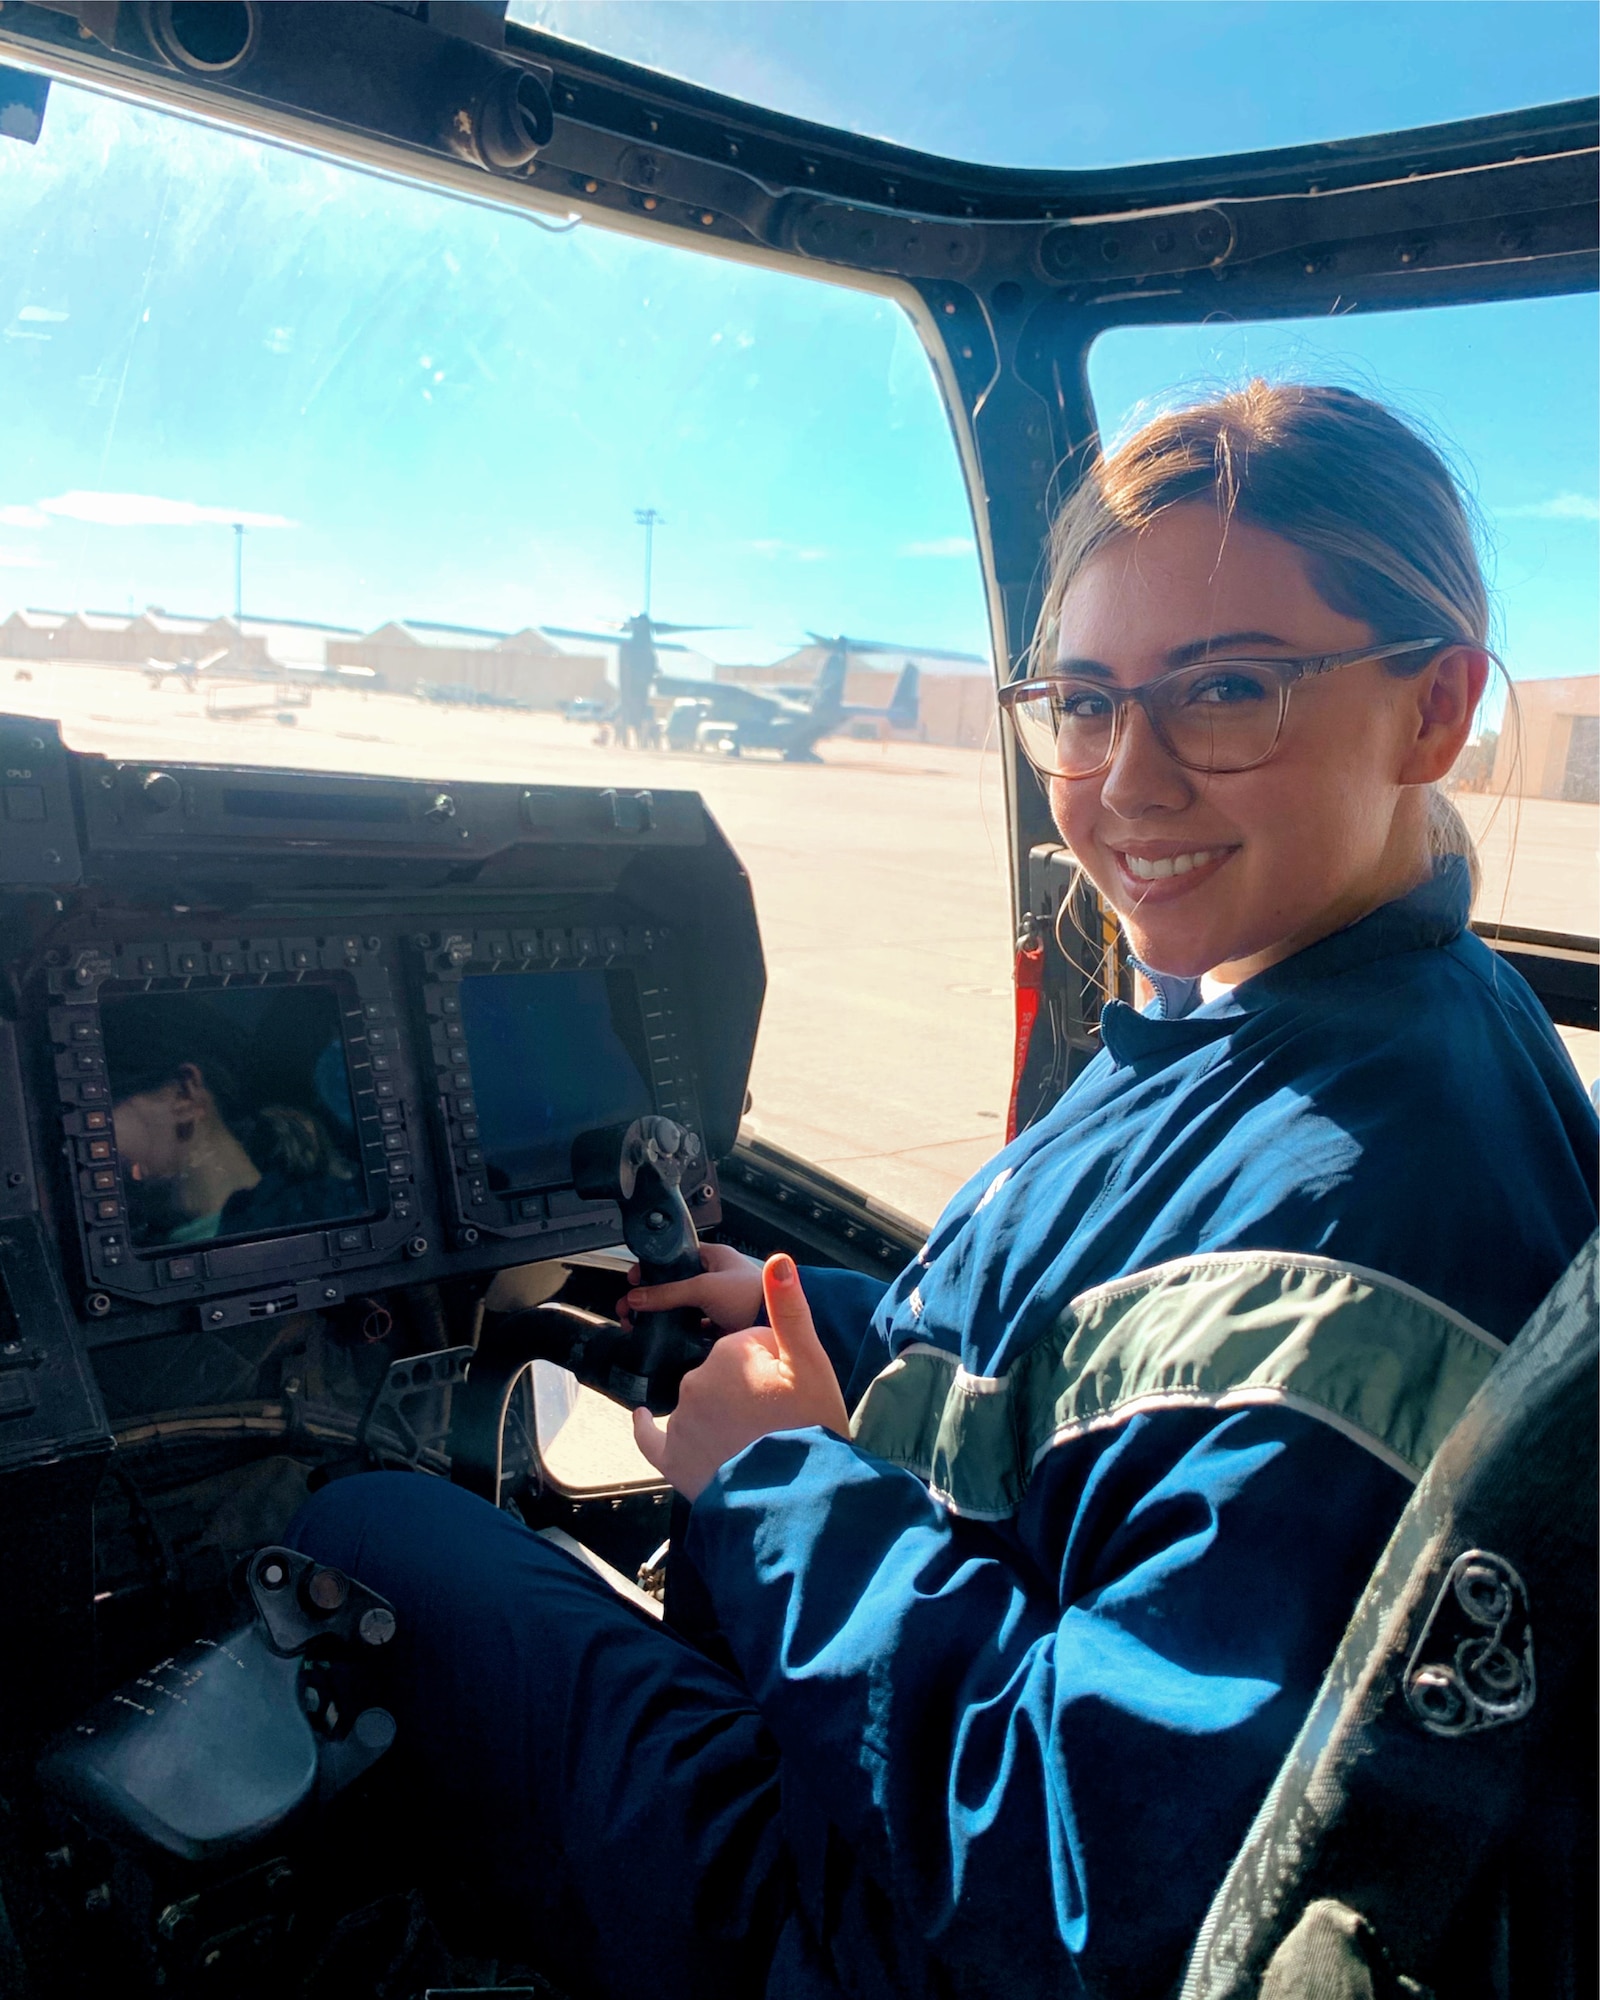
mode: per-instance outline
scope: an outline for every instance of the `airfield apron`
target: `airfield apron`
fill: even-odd
[[[434,1837],[514,1911],[535,1962],[576,1991],[624,1994],[1160,1994],[1173,1984],[1206,1907],[1307,1707],[1365,1580],[1419,1472],[1490,1366],[1594,1229],[1600,1126],[1560,1044],[1526,985],[1466,931],[1466,866],[1449,860],[1426,886],[1209,1004],[1171,980],[1149,1013],[1108,1006],[1101,1053],[1057,1106],[957,1196],[914,1263],[887,1292],[851,1273],[804,1272],[817,1323],[855,1411],[849,1440],[815,1428],[761,1439],[724,1467],[692,1508],[686,1550],[708,1587],[734,1672],[691,1650],[501,1513],[438,1481],[400,1473],[339,1481],[312,1500],[300,1542],[397,1601],[400,1712]]]

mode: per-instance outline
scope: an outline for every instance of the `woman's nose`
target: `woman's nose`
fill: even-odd
[[[1101,781],[1101,803],[1119,817],[1134,821],[1150,811],[1179,811],[1193,801],[1194,791],[1190,776],[1162,746],[1144,709],[1137,702],[1128,702],[1124,707],[1111,762]]]

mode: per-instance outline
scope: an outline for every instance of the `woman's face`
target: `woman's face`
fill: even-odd
[[[177,1179],[183,1173],[192,1152],[197,1116],[192,1087],[182,1078],[120,1100],[112,1110],[117,1151],[126,1170],[137,1181],[161,1181]]]
[[[1362,661],[1296,685],[1277,751],[1267,763],[1244,773],[1206,776],[1183,769],[1163,750],[1138,706],[1126,709],[1113,764],[1096,778],[1051,781],[1051,804],[1061,835],[1104,898],[1121,916],[1136,955],[1147,965],[1182,976],[1211,972],[1237,982],[1412,887],[1426,868],[1426,801],[1414,769],[1433,670],[1407,682]],[[1119,537],[1090,560],[1067,591],[1060,614],[1059,668],[1134,687],[1211,652],[1269,659],[1334,653],[1375,642],[1370,627],[1333,610],[1315,593],[1298,550],[1279,536],[1235,519],[1225,530],[1213,503],[1177,506],[1138,536]],[[1184,872],[1149,879],[1151,864],[1189,856]]]

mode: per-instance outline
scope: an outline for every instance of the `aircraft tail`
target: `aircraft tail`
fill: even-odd
[[[893,691],[886,715],[887,720],[894,729],[909,730],[917,726],[919,718],[919,670],[913,662],[907,661]]]
[[[813,684],[810,705],[813,710],[832,710],[843,705],[847,671],[847,659],[843,650],[837,648],[830,651]]]

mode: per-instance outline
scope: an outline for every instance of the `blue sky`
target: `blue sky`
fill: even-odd
[[[1593,93],[1600,60],[1600,18],[1586,0],[1110,0],[821,0],[511,0],[511,17],[773,108],[934,152],[1022,167],[1091,167],[1311,142],[1484,114]]]
[[[501,627],[614,619],[638,608],[641,547],[632,509],[659,507],[655,610],[742,627],[709,644],[723,658],[768,658],[813,628],[979,651],[988,643],[966,504],[945,419],[921,350],[897,307],[859,294],[580,229],[568,233],[57,88],[39,146],[0,145],[0,613],[14,605],[230,609],[234,520],[246,516],[246,610],[365,626],[399,615]],[[939,5],[556,4],[514,11],[771,103],[937,149],[1028,164],[1085,164],[1287,142],[1486,111],[1594,88],[1596,14],[1549,0],[1218,4]],[[1596,634],[1596,303],[1587,298],[1259,329],[1217,327],[1116,333],[1096,349],[1091,375],[1108,429],[1175,386],[1285,370],[1376,386],[1439,433],[1461,462],[1485,512],[1513,672],[1590,670]]]

